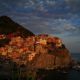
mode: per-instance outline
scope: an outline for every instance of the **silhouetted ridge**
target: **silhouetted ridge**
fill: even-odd
[[[34,35],[32,32],[26,29],[17,23],[15,22],[7,16],[1,16],[0,19],[0,33],[2,34],[6,34],[15,33],[16,34],[24,37],[25,36],[30,36]]]

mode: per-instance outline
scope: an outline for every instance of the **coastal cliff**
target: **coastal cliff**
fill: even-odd
[[[17,63],[21,63],[21,64],[27,63],[30,68],[34,68],[41,69],[39,68],[49,69],[53,69],[55,67],[59,67],[68,66],[71,62],[71,57],[69,52],[63,43],[61,39],[55,36],[51,36],[47,34],[34,35],[31,31],[28,30],[11,20],[9,17],[5,16],[1,16],[0,19],[0,47],[1,45],[0,50],[0,55],[6,56],[10,58]],[[22,62],[22,61],[21,57],[24,57],[23,55],[25,55],[25,57],[23,63]],[[8,44],[5,44],[6,43]]]
[[[9,77],[5,77],[5,80],[10,77],[11,79],[11,76],[16,76],[16,78],[14,77],[15,80],[18,80],[18,78],[23,78],[20,80],[24,80],[24,77],[25,79],[27,75],[27,78],[31,76],[34,77],[36,76],[37,72],[37,70],[41,70],[39,69],[46,70],[53,70],[58,69],[67,68],[71,66],[72,60],[71,56],[68,50],[65,46],[63,42],[60,38],[53,35],[53,36],[46,34],[35,35],[30,31],[21,26],[13,21],[8,17],[7,16],[4,16],[0,17],[0,64],[1,62],[0,67],[1,65],[0,71],[3,71],[0,73],[0,77],[1,75],[5,76],[9,75],[7,76]],[[5,72],[6,72],[7,75],[5,75]],[[3,72],[4,74],[2,74]],[[43,72],[44,74],[44,71]]]
[[[43,69],[55,69],[59,67],[64,68],[65,67],[69,67],[71,63],[71,57],[69,52],[62,42],[62,40],[61,39],[57,37],[53,37],[48,35],[47,36],[43,34],[41,36],[37,36],[38,40],[36,40],[37,45],[36,43],[35,48],[34,55],[32,52],[30,55],[31,60],[30,58],[29,60],[30,64],[29,65],[30,68]]]
[[[33,68],[40,69],[53,69],[59,67],[66,67],[70,65],[71,61],[71,57],[69,51],[67,50],[62,42],[62,40],[57,37],[47,35],[44,34],[40,35],[30,36],[26,38],[26,37],[24,38],[20,36],[12,37],[8,39],[10,39],[9,43],[5,44],[4,46],[0,47],[0,55],[4,56],[13,60],[13,62],[15,62],[20,65],[27,65],[26,67],[30,68],[31,69],[35,69]],[[4,37],[5,35],[4,39],[7,39],[7,37],[5,34]],[[2,39],[0,39],[0,40],[4,40]]]

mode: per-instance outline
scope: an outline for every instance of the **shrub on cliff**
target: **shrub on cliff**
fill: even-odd
[[[1,47],[9,43],[10,40],[6,38],[4,39],[0,39],[0,47]]]

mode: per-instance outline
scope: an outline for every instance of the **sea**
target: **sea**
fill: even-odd
[[[67,79],[65,80],[80,80],[80,69],[78,70],[70,70],[68,74],[67,75]],[[73,59],[74,60],[80,62],[80,53],[72,53],[71,55]]]
[[[73,69],[71,70],[66,74],[62,76],[64,77],[61,77],[57,79],[54,80],[80,80],[80,68],[79,70],[75,70]],[[80,63],[80,53],[73,53],[71,54],[72,58],[76,61],[79,61]]]
[[[71,56],[74,60],[79,61],[80,61],[80,53],[71,53]]]
[[[55,72],[56,73],[52,74],[48,75],[49,76],[42,80],[80,80],[80,68],[79,70],[73,69],[72,69],[67,72],[69,73],[59,73],[59,74]],[[80,53],[73,53],[71,54],[72,58],[76,61],[79,61],[80,63]],[[51,75],[52,75],[52,76],[51,77]]]

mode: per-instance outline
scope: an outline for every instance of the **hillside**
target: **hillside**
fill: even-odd
[[[0,19],[0,34],[10,34],[15,33],[13,34],[19,35],[23,37],[26,36],[30,36],[34,35],[32,32],[26,29],[17,23],[15,22],[7,16],[1,16]]]

